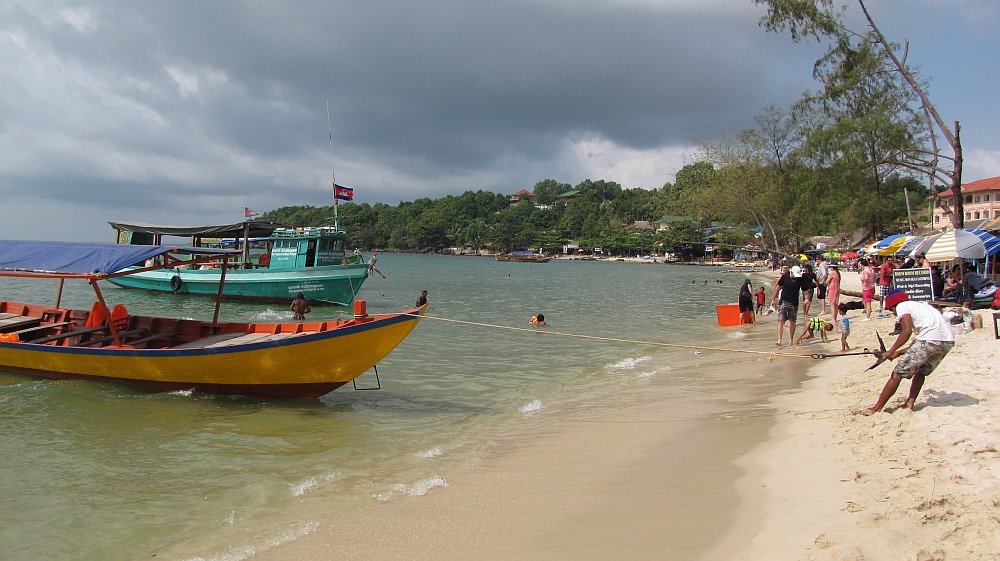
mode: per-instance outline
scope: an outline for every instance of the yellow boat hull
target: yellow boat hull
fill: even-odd
[[[364,322],[315,333],[301,333],[269,341],[218,346],[159,349],[134,349],[126,347],[89,348],[0,342],[0,368],[58,379],[85,379],[125,383],[155,389],[194,389],[207,392],[285,398],[305,398],[323,395],[352,380],[370,369],[402,342],[419,321],[424,309],[415,309],[405,313],[376,317]]]

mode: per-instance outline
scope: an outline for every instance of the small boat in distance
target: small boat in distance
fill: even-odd
[[[223,272],[237,251],[224,249],[133,245],[0,241],[0,277],[60,279],[59,288],[53,305],[0,301],[0,369],[55,379],[80,379],[124,383],[156,390],[187,390],[277,398],[309,398],[321,396],[357,378],[386,356],[414,329],[426,309],[426,305],[398,313],[368,316],[363,300],[355,301],[353,320],[265,323],[219,322],[220,297],[212,321],[135,315],[119,304],[109,309],[98,282],[184,263],[198,265],[221,259]],[[90,311],[60,307],[63,283],[73,279],[87,281],[93,286],[96,300]],[[136,268],[127,266],[152,259],[160,264]]]
[[[509,253],[496,254],[496,261],[508,261],[534,263],[548,263],[552,258],[542,254],[536,254],[530,251],[516,250]]]
[[[248,221],[241,223],[195,227],[160,226],[139,223],[109,222],[117,232],[117,243],[133,245],[162,245],[164,237],[184,237],[195,247],[216,247],[226,244],[235,245],[240,251],[224,273],[217,263],[207,263],[197,267],[180,260],[174,267],[142,270],[141,264],[131,268],[132,274],[108,279],[118,286],[161,292],[216,297],[219,291],[221,279],[225,277],[223,298],[234,300],[289,302],[300,292],[311,302],[349,305],[373,269],[377,255],[366,261],[360,252],[347,253],[347,233],[335,226],[290,228],[270,222]]]

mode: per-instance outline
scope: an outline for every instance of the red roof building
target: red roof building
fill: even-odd
[[[510,205],[515,206],[522,200],[526,200],[530,203],[533,204],[537,198],[535,194],[525,189],[523,189],[511,195],[510,196]]]
[[[965,221],[991,219],[1000,217],[1000,177],[993,177],[964,184],[962,190],[965,217]],[[951,213],[954,209],[954,197],[949,189],[935,196],[933,226],[936,230],[952,226]]]

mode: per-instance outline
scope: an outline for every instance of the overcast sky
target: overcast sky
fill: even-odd
[[[574,185],[585,179],[616,181],[626,188],[659,188],[696,155],[690,140],[754,127],[753,117],[771,104],[784,108],[812,87],[811,68],[821,50],[815,45],[793,44],[786,34],[768,34],[757,25],[763,11],[749,0],[536,0],[473,2],[468,0],[264,2],[0,0],[0,239],[113,241],[109,219],[184,226],[242,221],[244,205],[260,212],[292,205],[323,206],[332,203],[331,178],[354,188],[356,203],[393,203],[478,189],[510,194],[548,178]],[[997,109],[1000,5],[996,0],[870,0],[872,14],[892,41],[911,40],[909,58],[932,82],[930,94],[946,122],[961,121],[966,181],[1000,175],[1000,113]],[[332,158],[326,108],[329,101],[333,143]]]

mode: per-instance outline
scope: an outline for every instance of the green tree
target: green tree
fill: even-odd
[[[573,189],[569,184],[560,183],[552,179],[546,179],[536,183],[532,191],[537,197],[538,204],[547,205],[551,205],[557,201],[558,196]]]
[[[807,140],[803,148],[818,165],[827,165],[840,161],[863,172],[856,185],[861,188],[857,194],[866,201],[866,215],[861,215],[873,236],[878,237],[886,233],[887,221],[892,223],[892,212],[883,205],[883,185],[886,177],[899,172],[900,166],[898,155],[917,149],[924,129],[921,116],[910,109],[912,101],[911,91],[885,71],[884,53],[863,42],[857,46],[844,42],[840,48],[832,49],[817,67],[816,74],[825,86],[821,94],[807,95],[798,105],[796,110],[808,116],[811,124],[806,131]],[[861,224],[847,224],[852,228]]]
[[[768,11],[760,23],[769,31],[789,31],[794,42],[813,39],[830,42],[830,47],[820,64],[842,66],[840,70],[825,73],[827,77],[840,78],[855,72],[857,61],[865,61],[864,66],[872,70],[868,62],[875,60],[881,67],[874,77],[886,84],[893,83],[892,89],[898,92],[908,89],[913,95],[913,99],[900,100],[896,107],[906,106],[905,113],[921,115],[926,136],[924,142],[905,147],[894,154],[895,162],[900,166],[928,177],[931,190],[936,191],[935,184],[938,180],[950,187],[956,206],[951,215],[953,227],[960,228],[965,224],[961,181],[963,161],[959,122],[955,121],[952,129],[945,123],[927,94],[928,86],[907,63],[907,52],[888,40],[877,26],[867,9],[864,0],[859,0],[838,6],[834,0],[753,0],[756,4],[766,6]],[[856,5],[865,19],[868,28],[864,32],[852,30],[844,21],[851,5]],[[951,152],[950,157],[938,147],[938,135],[944,137]],[[903,115],[897,121],[908,122],[911,117]],[[856,81],[860,86],[865,81]],[[942,166],[941,160],[948,162]]]

